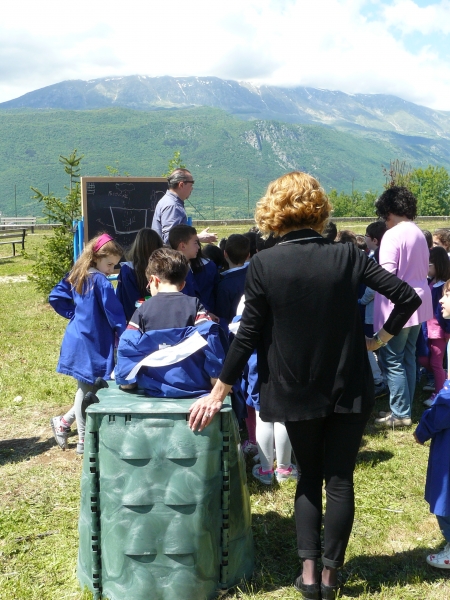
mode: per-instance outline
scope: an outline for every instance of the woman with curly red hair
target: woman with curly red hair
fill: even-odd
[[[299,555],[303,562],[302,572],[295,581],[296,588],[309,600],[335,598],[337,591],[337,569],[342,565],[354,518],[353,470],[362,435],[374,402],[373,380],[366,349],[373,350],[401,331],[403,324],[420,304],[420,300],[411,287],[383,269],[351,243],[334,243],[320,235],[332,208],[318,180],[305,173],[291,172],[270,183],[265,196],[258,202],[255,217],[260,231],[266,236],[272,233],[280,239],[277,245],[254,256],[249,265],[245,290],[245,305],[239,330],[231,346],[218,381],[209,396],[198,400],[191,406],[190,427],[202,431],[220,409],[224,398],[242,371],[253,350],[257,348],[260,391],[260,418],[267,422],[284,422],[296,457],[299,475],[295,500],[295,514]],[[361,282],[389,297],[395,304],[393,311],[375,337],[365,340],[357,305],[358,287]],[[320,576],[316,569],[321,553],[322,489],[324,479],[327,500],[324,524],[323,572]]]

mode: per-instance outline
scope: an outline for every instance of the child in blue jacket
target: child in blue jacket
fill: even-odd
[[[150,256],[155,250],[163,247],[163,241],[154,230],[147,228],[143,228],[138,232],[134,241],[127,255],[127,262],[121,263],[121,268],[118,277],[116,294],[123,306],[126,318],[128,322],[133,315],[136,309],[136,303],[140,300],[144,301],[145,297],[149,295],[147,288],[148,282],[145,273]]]
[[[163,247],[152,254],[146,271],[152,297],[137,309],[119,343],[115,373],[116,381],[123,390],[132,390],[139,386],[150,397],[187,398],[196,398],[209,393],[222,368],[228,344],[227,339],[218,325],[211,320],[206,310],[196,296],[182,294],[189,265],[188,260],[181,252]]]
[[[436,515],[439,526],[446,541],[446,545],[442,551],[428,555],[426,559],[431,566],[444,569],[450,569],[450,380],[446,380],[442,389],[435,397],[430,408],[424,412],[414,435],[415,440],[421,444],[431,439],[425,490],[425,498],[430,506],[430,512]],[[439,303],[443,309],[442,314],[445,319],[450,319],[450,279],[444,284],[443,295]]]
[[[220,320],[220,324],[226,332],[228,330],[228,324],[231,323],[236,314],[239,303],[244,293],[246,276],[248,267],[248,261],[250,257],[250,242],[248,238],[240,234],[231,234],[227,240],[225,245],[224,254],[226,260],[230,268],[221,274],[219,283],[217,288],[216,309],[216,313]]]
[[[76,418],[79,442],[77,446],[77,453],[82,454],[84,450],[85,417],[82,412],[82,402],[86,393],[94,390],[93,386],[97,378],[110,379],[114,366],[114,350],[116,338],[125,330],[126,324],[124,311],[107,276],[113,273],[114,268],[122,256],[122,248],[107,234],[102,234],[89,242],[68,276],[62,279],[52,290],[49,297],[49,302],[56,312],[69,320],[62,343],[57,372],[75,377],[77,384],[74,407],[63,416],[59,416],[51,418],[51,426],[58,445],[64,450],[68,447],[67,440],[71,425]]]

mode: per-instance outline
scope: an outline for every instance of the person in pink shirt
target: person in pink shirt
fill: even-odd
[[[411,410],[416,384],[416,344],[421,324],[433,317],[431,293],[427,280],[429,257],[428,245],[422,232],[413,221],[417,213],[417,199],[407,188],[395,186],[386,190],[377,200],[375,206],[377,215],[385,220],[387,229],[381,242],[379,258],[380,265],[414,288],[423,302],[406,323],[401,332],[386,344],[380,344],[379,358],[386,376],[390,392],[390,411],[383,413],[374,421],[378,427],[402,427],[411,425]],[[374,303],[374,332],[380,329],[393,308],[393,304],[385,297],[376,292]]]

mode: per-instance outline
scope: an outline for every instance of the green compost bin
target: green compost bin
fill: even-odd
[[[85,444],[81,485],[81,502],[79,524],[78,578],[82,587],[87,586],[97,598],[104,597],[113,600],[205,600],[251,576],[254,564],[254,552],[251,528],[251,515],[245,468],[236,419],[228,402],[203,432],[192,432],[187,424],[191,400],[153,399],[139,393],[129,394],[114,386],[98,392],[99,403],[87,409]]]

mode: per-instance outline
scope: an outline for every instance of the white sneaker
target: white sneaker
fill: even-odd
[[[378,416],[381,417],[385,417],[390,415],[391,413],[392,415],[392,411],[379,411]]]
[[[430,384],[431,383],[427,383],[422,389],[424,391],[433,391],[434,393],[435,387],[434,383]]]
[[[410,418],[399,418],[395,417],[392,413],[388,413],[386,416],[375,419],[375,426],[380,427],[388,428],[401,427],[406,427],[410,426],[412,422]]]
[[[62,450],[68,449],[68,436],[70,432],[70,427],[65,426],[61,424],[61,416],[57,416],[50,419],[52,420],[50,422],[52,428],[53,434],[58,445]]]
[[[443,569],[450,569],[450,543],[447,543],[443,550],[436,554],[431,554],[426,557],[427,563],[432,566]]]

